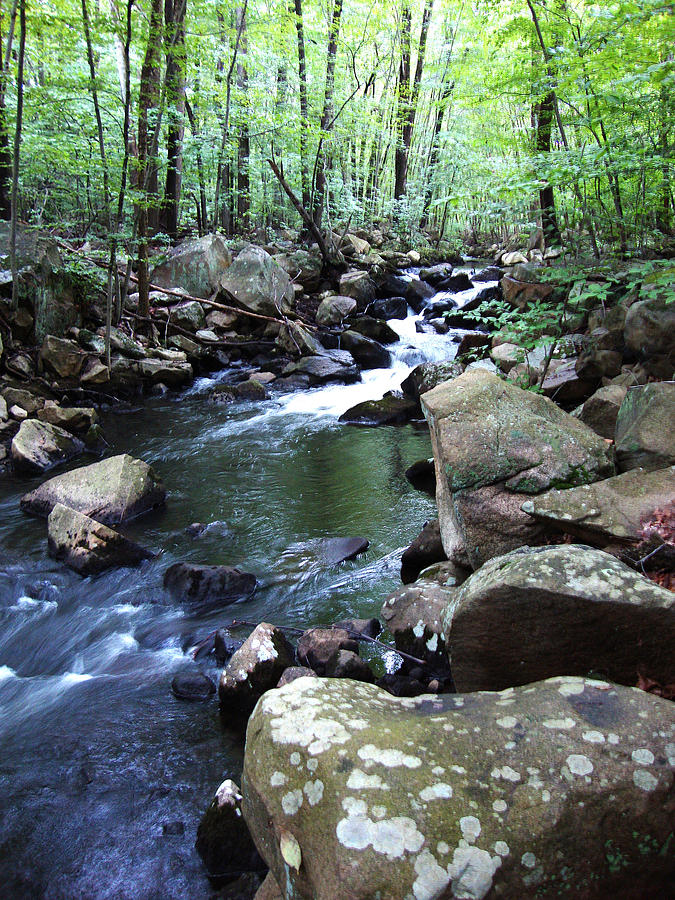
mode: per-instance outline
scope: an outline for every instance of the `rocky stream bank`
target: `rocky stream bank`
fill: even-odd
[[[414,367],[394,393],[358,403],[340,417],[354,425],[429,425],[434,460],[420,460],[406,473],[411,482],[435,495],[438,512],[402,556],[402,587],[383,601],[380,617],[398,651],[397,670],[384,672],[370,651],[383,627],[378,619],[336,621],[331,627],[292,629],[261,621],[241,644],[228,629],[216,629],[194,648],[195,667],[175,677],[173,692],[183,699],[210,700],[217,690],[199,660],[215,658],[223,668],[217,691],[222,718],[248,726],[241,790],[231,780],[221,784],[198,832],[197,847],[224,897],[251,897],[269,867],[257,898],[423,898],[659,896],[672,882],[675,866],[672,825],[675,808],[675,613],[672,594],[675,461],[674,306],[647,282],[624,292],[614,284],[611,304],[561,304],[563,333],[530,348],[495,330],[489,304],[505,303],[524,316],[552,293],[544,274],[557,255],[504,253],[482,270],[385,250],[354,234],[345,238],[351,264],[335,284],[324,283],[316,257],[290,248],[246,246],[235,256],[217,235],[181,246],[154,270],[152,323],[139,323],[132,294],[120,325],[110,331],[110,361],[99,304],[78,302],[64,291],[55,249],[35,243],[41,266],[24,266],[24,294],[18,312],[2,307],[0,419],[8,479],[83,461],[37,486],[20,500],[25,513],[47,518],[48,552],[84,577],[145,561],[157,551],[124,531],[130,522],[166,503],[166,488],[154,467],[125,453],[110,456],[97,421],[103,408],[131,403],[139,393],[182,390],[210,371],[226,372],[209,389],[212,404],[233,406],[333,383],[352,383],[390,365],[401,335],[391,327],[414,312],[416,331],[441,336],[446,355]],[[178,562],[164,572],[164,590],[179,602],[215,611],[255,595],[257,576],[239,567]],[[367,539],[325,540],[320,551],[335,566],[367,550]]]

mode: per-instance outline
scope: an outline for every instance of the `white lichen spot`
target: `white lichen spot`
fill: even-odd
[[[665,750],[669,765],[671,766],[675,766],[675,743],[669,743],[665,745]]]
[[[590,731],[586,731],[582,733],[583,740],[588,742],[597,744],[601,744],[605,742],[605,737],[601,732],[592,730]]]
[[[300,754],[295,750],[290,756],[290,761],[291,765],[298,767],[301,763],[301,758]]]
[[[381,749],[369,743],[357,751],[359,757],[366,762],[378,763],[389,768],[403,766],[411,769],[420,767],[423,764],[420,758],[402,753],[400,750],[391,748]]]
[[[521,775],[515,770],[510,766],[507,765],[500,768],[501,769],[492,770],[498,773],[496,777],[500,777],[508,781],[515,783],[521,780]]]
[[[421,620],[419,620],[413,628],[413,633],[416,638],[422,638],[425,630],[425,623]]]
[[[445,768],[437,765],[432,769],[432,773],[435,775],[439,776],[445,773]]]
[[[363,719],[348,719],[348,725],[353,729],[358,731],[366,729],[368,726],[368,722]]]
[[[427,647],[430,652],[436,652],[438,645],[438,634],[434,633],[430,639],[426,643]]]
[[[303,803],[303,795],[301,789],[296,789],[285,794],[281,800],[283,810],[286,815],[291,816],[298,812]]]
[[[500,814],[506,812],[508,807],[507,802],[501,799],[493,801],[492,807],[494,811]]]
[[[545,804],[546,803],[550,802],[551,798],[551,794],[549,790],[543,790],[542,793],[542,800]]]
[[[638,769],[633,772],[633,782],[638,788],[646,792],[652,792],[658,787],[658,778],[648,771],[644,769]]]
[[[425,848],[415,860],[414,869],[417,876],[412,887],[415,900],[434,900],[441,895],[450,881],[450,877],[447,871],[440,866],[430,851]]]
[[[525,867],[531,869],[535,867],[537,861],[534,853],[528,851],[522,855],[521,860],[521,864]]]
[[[444,841],[439,841],[437,845],[437,851],[439,855],[446,855],[449,851],[449,845]]]
[[[482,900],[488,893],[492,886],[494,874],[499,866],[487,852],[474,846],[472,847],[457,847],[454,852],[452,864],[448,868],[448,872],[452,881],[452,896],[461,900]]]
[[[607,739],[609,744],[614,745],[618,745],[620,741],[619,736],[613,733],[609,733]]]
[[[314,806],[320,802],[323,796],[324,790],[324,783],[318,779],[314,781],[307,781],[304,786],[304,792],[310,806]]]
[[[529,786],[536,790],[543,789],[544,783],[539,776],[535,774],[529,777],[528,782]]]
[[[566,763],[571,773],[578,776],[583,776],[590,775],[593,771],[593,764],[589,758],[581,754],[571,754],[566,759]]]
[[[517,725],[517,719],[512,716],[506,716],[496,720],[497,725],[502,728],[511,729]]]
[[[385,817],[387,813],[386,807],[379,805],[375,805],[371,807],[371,812],[373,816],[377,819],[381,819]]]
[[[306,767],[309,772],[314,773],[318,767],[318,760],[315,758],[310,758],[306,763]]]
[[[453,790],[451,786],[445,783],[440,782],[427,787],[420,791],[419,796],[425,803],[436,799],[450,799],[453,795]]]
[[[505,744],[504,749],[508,751],[515,749],[517,746],[516,742],[512,741],[510,741]]]
[[[365,815],[368,809],[367,804],[363,800],[352,797],[345,797],[342,802],[342,807],[349,816]]]
[[[478,818],[474,816],[464,816],[459,821],[460,827],[463,837],[467,842],[469,844],[474,844],[481,832],[481,824]]]
[[[567,697],[582,694],[585,689],[585,684],[583,680],[577,681],[573,681],[564,682],[558,689],[558,691],[562,696]]]
[[[510,851],[509,845],[505,842],[500,840],[495,843],[494,847],[495,853],[501,857],[505,857],[509,855]]]
[[[466,769],[462,766],[454,764],[450,766],[451,771],[452,771],[457,774],[461,775],[466,774]]]
[[[271,786],[276,787],[283,786],[287,781],[287,776],[283,773],[279,771],[275,771],[271,777],[270,782]]]
[[[632,758],[634,762],[640,765],[652,765],[655,758],[653,753],[648,748],[638,748],[632,752]]]
[[[543,722],[544,727],[553,730],[571,730],[576,724],[574,719],[568,717],[561,719],[548,719]]]
[[[357,790],[364,789],[383,789],[388,790],[389,788],[382,780],[380,776],[375,774],[371,775],[366,773],[359,769],[353,769],[349,776],[347,783],[348,788]]]
[[[415,853],[420,850],[424,842],[424,836],[418,831],[415,821],[408,817],[400,816],[375,822],[362,813],[341,819],[336,828],[337,837],[341,844],[349,849],[364,850],[371,846],[375,852],[386,855],[390,858],[400,858],[405,852]]]

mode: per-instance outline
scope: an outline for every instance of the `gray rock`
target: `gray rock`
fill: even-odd
[[[128,335],[120,329],[114,327],[111,328],[110,339],[111,349],[116,352],[129,359],[140,360],[146,358],[146,351],[134,340]]]
[[[26,512],[46,518],[57,502],[91,517],[104,524],[115,525],[162,505],[165,500],[166,492],[161,481],[152,468],[142,461],[123,454],[55,476],[21,498],[21,508]]]
[[[399,319],[406,319],[408,312],[408,305],[405,297],[390,297],[373,301],[366,309],[366,314],[371,317],[382,320]]]
[[[357,363],[364,369],[389,367],[391,360],[390,353],[379,343],[351,330],[347,330],[341,334],[341,347],[351,353]]]
[[[250,597],[255,591],[257,583],[255,576],[230,566],[210,566],[187,563],[176,563],[169,567],[164,574],[163,584],[175,600],[188,602],[201,608],[206,608],[229,604]]]
[[[213,681],[206,675],[198,671],[188,671],[176,674],[172,680],[171,688],[173,693],[177,698],[192,701],[202,701],[210,699],[216,693],[216,687]]]
[[[337,537],[324,540],[322,548],[325,561],[329,565],[337,565],[342,562],[353,559],[367,550],[370,544],[367,539],[360,537],[341,538]]]
[[[289,276],[276,261],[261,247],[249,245],[241,251],[221,278],[220,285],[230,294],[234,296],[242,307],[256,313],[269,316],[285,315],[291,312],[294,299],[294,292]]]
[[[344,649],[340,649],[335,651],[326,664],[326,676],[333,678],[347,678],[362,682],[371,683],[375,682],[375,677],[368,663],[364,660],[356,653],[352,651]]]
[[[3,422],[7,420],[9,416],[8,410],[7,403],[4,397],[0,394],[0,421]]]
[[[268,392],[265,386],[253,378],[236,384],[226,384],[216,386],[210,393],[209,398],[212,402],[221,403],[228,403],[246,401],[252,402],[259,401],[265,401],[268,397]]]
[[[386,322],[364,315],[350,322],[349,330],[360,334],[381,344],[391,344],[399,341],[399,336]]]
[[[65,562],[68,566],[83,576],[93,575],[112,567],[127,566],[134,566],[146,559],[151,558],[153,554],[123,536],[117,532],[84,514],[57,502],[48,517],[48,546],[50,555]]]
[[[340,276],[339,285],[339,289],[340,295],[351,297],[357,301],[358,307],[362,309],[375,298],[375,286],[368,273],[360,270],[351,270]]]
[[[230,712],[236,715],[241,714],[248,715],[262,695],[277,684],[285,669],[294,665],[295,661],[293,649],[280,629],[268,623],[260,623],[238,651],[236,651],[221,674],[219,685],[219,695],[222,713]]]
[[[620,407],[627,393],[627,389],[625,385],[610,384],[600,388],[590,397],[584,403],[579,411],[573,414],[603,438],[614,440],[616,423]]]
[[[301,677],[311,677],[318,678],[317,674],[310,668],[302,666],[290,666],[284,670],[284,671],[276,686],[281,687]]]
[[[615,440],[618,465],[622,471],[638,467],[649,469],[663,468],[675,463],[675,382],[657,382],[630,388],[621,405],[617,418]]]
[[[378,636],[382,630],[382,626],[377,618],[372,618],[368,619],[348,619],[335,623],[334,627],[344,629],[351,635],[361,635],[374,638]]]
[[[546,531],[520,510],[526,494],[534,495],[554,487],[571,487],[614,475],[612,450],[599,436],[546,398],[520,389],[483,370],[471,369],[451,381],[442,384],[422,396],[422,406],[429,423],[436,467],[437,501],[443,546],[449,559],[458,564],[477,568],[487,559],[524,544],[538,544],[546,539]]]
[[[448,360],[447,362],[433,363],[424,363],[416,366],[401,384],[401,389],[406,396],[418,402],[421,395],[443,383],[457,377],[465,371],[465,364],[454,360]]]
[[[435,497],[436,491],[436,480],[434,462],[433,458],[416,461],[404,473],[406,478],[413,487],[428,494],[432,497]]]
[[[640,357],[661,356],[669,356],[672,364],[675,360],[675,306],[664,297],[658,296],[633,303],[625,314],[624,338],[627,349]]]
[[[177,388],[192,382],[194,372],[189,362],[170,362],[159,359],[143,359],[138,363],[140,376],[154,384],[164,384],[168,387]]]
[[[184,329],[195,333],[207,328],[206,317],[202,305],[195,301],[190,301],[176,305],[171,311],[170,319],[173,323]]]
[[[675,682],[675,595],[642,576],[608,554],[586,546],[566,545],[549,547],[523,548],[489,561],[460,587],[443,616],[454,681],[459,691],[497,690],[562,673],[584,676],[593,671],[623,684],[636,685],[640,673],[663,684]]]
[[[381,609],[382,619],[394,638],[397,649],[427,662],[435,673],[448,673],[448,667],[445,627],[443,623],[443,615],[449,603],[453,601],[457,588],[453,585],[442,585],[435,582],[425,581],[403,587],[388,597]]]
[[[84,443],[62,428],[32,419],[25,419],[11,442],[11,457],[17,471],[29,474],[33,474],[45,471],[60,463],[70,460],[81,454],[85,448]]]
[[[62,378],[77,377],[82,369],[86,356],[75,342],[63,338],[59,338],[52,335],[47,335],[41,347],[39,359],[42,366],[47,368],[51,372]]]
[[[314,386],[332,382],[352,383],[358,380],[360,376],[359,371],[355,364],[352,356],[346,351],[331,351],[325,355],[304,357],[297,361],[292,363],[284,370],[284,374],[303,374],[308,376],[310,386]]]
[[[393,395],[387,395],[380,400],[370,400],[359,403],[349,409],[339,417],[339,421],[347,424],[368,426],[389,425],[401,425],[405,424],[418,413],[418,407],[414,402],[406,398],[397,397]]]
[[[674,705],[649,694],[602,682],[564,677],[503,693],[394,698],[375,687],[346,680],[302,679],[266,695],[250,720],[243,771],[243,812],[258,848],[286,896],[304,900],[380,897],[384,900],[501,897],[522,900],[563,895],[589,899],[670,896],[675,870],[671,836],[675,722]]]
[[[316,319],[317,323],[321,325],[334,325],[339,324],[356,310],[357,305],[356,300],[351,297],[336,295],[332,295],[322,300],[317,310]]]
[[[62,407],[52,401],[48,401],[42,409],[37,412],[38,420],[57,426],[71,433],[77,434],[88,431],[91,426],[98,422],[98,414],[94,408],[74,407]]]
[[[306,328],[295,322],[287,322],[280,330],[276,340],[277,345],[286,353],[293,357],[318,355],[322,356],[326,355],[326,350],[317,338]]]
[[[215,234],[210,234],[203,237],[184,241],[170,252],[166,261],[155,267],[151,274],[151,282],[159,287],[168,288],[182,288],[192,295],[203,298],[208,298],[217,290],[221,277],[231,263],[231,254],[222,236]]]

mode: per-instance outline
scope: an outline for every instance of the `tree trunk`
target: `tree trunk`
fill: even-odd
[[[165,0],[166,46],[166,88],[169,113],[167,132],[167,167],[161,227],[169,236],[174,243],[177,238],[183,163],[182,148],[184,129],[185,97],[185,24],[186,0]]]
[[[148,263],[148,234],[150,222],[149,207],[155,202],[156,194],[156,164],[149,156],[150,150],[149,111],[158,105],[158,77],[162,48],[162,0],[152,0],[150,23],[145,56],[141,72],[139,95],[138,158],[138,184],[142,194],[138,212],[138,261],[139,315],[147,317],[149,312]]]
[[[296,32],[297,36],[299,87],[300,121],[300,161],[301,169],[302,203],[306,210],[310,208],[310,186],[307,156],[308,130],[309,129],[307,81],[302,0],[294,0]]]
[[[16,255],[16,244],[18,213],[18,196],[20,161],[20,151],[23,113],[24,71],[26,32],[26,0],[20,0],[19,10],[20,30],[20,38],[18,58],[17,87],[16,117],[14,139],[11,194],[10,254],[12,277],[12,289],[11,306],[14,311],[18,308],[18,267]]]
[[[207,212],[206,187],[202,154],[200,145],[198,139],[198,128],[195,114],[190,104],[186,98],[185,107],[192,134],[195,139],[196,147],[196,158],[199,187],[199,200],[197,204],[198,216],[198,228],[200,235],[206,233],[207,223]],[[195,84],[195,95],[198,95],[198,83]]]
[[[250,192],[249,160],[250,154],[250,142],[248,120],[248,103],[247,99],[248,81],[248,75],[245,62],[247,51],[246,18],[246,9],[238,6],[236,13],[237,28],[241,35],[239,58],[237,64],[237,84],[240,94],[240,103],[242,107],[240,118],[238,142],[237,175],[237,223],[239,232],[247,230],[249,224]]]
[[[0,219],[7,221],[11,220],[12,157],[10,143],[9,125],[7,120],[6,99],[7,82],[12,55],[12,49],[15,23],[18,4],[18,0],[14,0],[10,15],[6,44],[6,49],[4,55],[0,60]],[[3,42],[0,38],[0,50]]]
[[[537,153],[546,154],[550,153],[553,116],[554,112],[554,95],[550,90],[535,106],[536,131],[535,148]],[[556,213],[553,186],[547,182],[539,191],[539,201],[544,238],[546,245],[560,244],[560,236]]]
[[[315,162],[314,189],[314,203],[313,220],[319,230],[321,226],[326,192],[326,175],[325,168],[327,164],[324,141],[332,116],[338,38],[343,4],[343,0],[334,0],[327,50],[326,70],[323,109],[321,119],[319,145]]]

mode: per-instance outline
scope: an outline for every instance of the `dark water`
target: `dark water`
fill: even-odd
[[[433,501],[409,487],[403,473],[411,463],[430,454],[428,432],[413,427],[358,429],[338,424],[336,414],[365,396],[379,396],[422,357],[402,341],[393,370],[368,373],[363,384],[303,393],[262,404],[229,409],[208,404],[203,385],[177,399],[153,399],[131,411],[105,415],[104,430],[114,452],[127,452],[154,464],[169,490],[166,509],[136,521],[126,532],[160,554],[140,567],[83,579],[47,557],[45,522],[22,515],[17,502],[38,480],[0,482],[0,892],[1,898],[203,898],[213,893],[193,847],[198,820],[221,780],[239,775],[243,751],[241,735],[220,723],[217,701],[190,705],[173,698],[169,686],[176,671],[197,666],[217,679],[215,662],[192,662],[189,649],[214,629],[238,618],[302,626],[349,616],[377,616],[383,600],[399,583],[399,553],[434,513]],[[161,586],[164,570],[177,560],[238,565],[258,576],[260,586],[253,599],[200,615],[171,601]],[[354,535],[368,537],[371,549],[359,559],[329,569],[321,559],[321,538]],[[426,337],[428,357],[452,356],[452,344]],[[185,530],[194,521],[211,525],[196,539]]]

